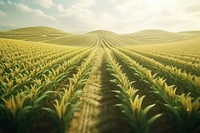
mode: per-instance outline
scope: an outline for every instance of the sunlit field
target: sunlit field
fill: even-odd
[[[0,33],[0,133],[75,133],[79,132],[84,133],[178,133],[200,133],[200,32],[196,31],[174,33],[158,30],[146,30],[129,34],[119,34],[109,31],[102,30],[94,31],[83,34],[77,34],[67,33],[56,29],[45,27],[31,27],[1,32]]]

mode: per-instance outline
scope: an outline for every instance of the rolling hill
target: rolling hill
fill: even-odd
[[[172,42],[181,41],[185,40],[190,39],[199,35],[200,35],[200,32],[180,32],[174,33],[176,32],[171,32],[159,30],[151,29],[153,30],[145,30],[134,33],[129,34],[125,34],[125,37],[127,37],[131,39],[140,41],[144,43],[155,43]]]
[[[0,38],[7,38],[21,40],[38,42],[42,42],[55,44],[64,45],[79,45],[77,46],[86,45],[91,45],[96,41],[100,42],[106,40],[112,40],[118,45],[130,45],[151,44],[160,43],[173,42],[183,41],[187,40],[200,36],[200,31],[194,31],[176,32],[178,33],[159,30],[153,29],[149,30],[145,30],[133,33],[125,34],[119,34],[109,31],[103,30],[99,30],[93,31],[83,34],[77,34],[67,33],[63,31],[53,28],[41,26],[36,26],[38,27],[27,27],[8,31],[0,32]],[[84,42],[84,44],[81,43]],[[101,36],[100,38],[98,37]]]
[[[71,35],[71,33],[67,33],[63,31],[56,29],[48,27],[40,26],[36,26],[38,27],[28,27],[16,29],[2,32],[0,32],[0,38],[7,38],[21,40],[31,41],[42,42],[46,40],[50,40],[66,36]]]

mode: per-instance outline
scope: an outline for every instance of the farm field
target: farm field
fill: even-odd
[[[108,31],[102,30],[94,31],[83,34],[74,34],[47,27],[31,27],[15,30],[0,32],[0,133],[80,133],[169,133],[200,133],[200,31],[192,31],[175,33],[157,30],[146,30],[129,34],[118,34]]]

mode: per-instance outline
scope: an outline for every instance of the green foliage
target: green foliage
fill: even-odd
[[[118,55],[119,56],[128,64],[133,71],[135,76],[141,81],[148,85],[149,85],[149,89],[151,89],[154,94],[159,97],[161,101],[160,103],[167,108],[168,112],[169,111],[168,115],[171,116],[171,121],[178,132],[194,132],[199,131],[199,126],[198,128],[199,122],[199,112],[200,108],[199,103],[200,105],[199,97],[195,99],[189,95],[191,93],[178,95],[176,92],[177,88],[175,85],[168,85],[165,79],[164,79],[160,77],[155,74],[153,75],[151,71],[149,69],[145,68],[138,63],[133,60],[128,56],[122,53],[116,49],[113,49]]]
[[[147,106],[146,108],[142,109],[142,103],[145,96],[139,97],[139,95],[136,95],[136,94],[138,90],[134,88],[132,84],[134,82],[130,82],[127,77],[122,71],[121,68],[112,57],[109,50],[107,50],[107,57],[109,70],[114,79],[110,81],[115,84],[118,88],[118,90],[113,90],[114,93],[116,93],[116,97],[120,100],[121,103],[120,104],[116,104],[116,106],[121,108],[131,127],[131,128],[134,132],[141,133],[145,133],[149,132],[149,126],[153,124],[155,120],[159,118],[162,114],[158,114],[151,117],[152,118],[147,119],[147,114],[151,108],[155,106],[155,104]]]

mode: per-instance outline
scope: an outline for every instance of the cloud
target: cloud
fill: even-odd
[[[49,9],[50,8],[54,5],[53,0],[34,0],[34,2],[45,8]]]
[[[65,12],[65,10],[62,4],[57,4],[57,8],[59,12]]]
[[[16,7],[22,11],[22,12],[26,14],[30,14],[32,17],[34,15],[35,16],[44,18],[48,20],[52,20],[51,21],[56,19],[52,16],[50,16],[46,14],[41,10],[37,9],[33,9],[22,3],[19,4],[15,3]]]
[[[200,13],[200,6],[198,6],[200,2],[199,0],[181,0],[183,1],[175,0],[166,0],[168,1],[160,0],[110,0],[113,4],[114,9],[118,12],[117,18],[120,20],[115,25],[115,29],[123,32],[130,31],[130,32],[136,30],[151,28],[158,28],[168,30],[168,29],[173,30],[179,30],[183,27],[190,27],[192,26],[194,22],[198,22],[199,18],[194,19],[194,15],[191,14],[195,14],[197,14],[196,15]],[[188,10],[183,12],[184,8]],[[191,13],[190,15],[189,12]]]
[[[94,5],[95,5],[96,1],[94,0],[78,0],[77,2],[72,5],[72,7],[77,7],[84,8],[88,8]]]
[[[65,9],[61,6],[59,7],[61,12],[59,15],[60,19],[59,18],[60,22],[66,21],[65,22],[66,25],[67,23],[68,27],[77,32],[88,32],[89,30],[104,29],[112,29],[112,27],[116,21],[115,17],[111,14],[105,11],[97,12],[91,9],[94,8],[97,6],[95,0],[78,0],[70,5],[69,7]]]
[[[188,6],[183,10],[187,13],[198,13],[199,15],[200,11],[200,4],[193,4]]]
[[[189,18],[188,16],[184,16],[181,12],[183,2],[171,0],[166,1],[154,0],[110,0],[110,7],[113,12],[105,11],[104,12],[103,5],[101,10],[97,12],[93,9],[99,5],[93,0],[89,0],[84,3],[83,0],[78,0],[71,5],[60,14],[62,21],[67,20],[68,27],[74,27],[70,30],[81,31],[85,31],[97,29],[103,29],[112,30],[116,32],[131,32],[142,29],[148,28],[173,29],[169,27],[173,27],[175,30],[180,29],[180,26],[186,24],[185,20]]]
[[[111,0],[112,3],[113,1],[114,7],[117,11],[118,11],[123,15],[131,14],[135,14],[136,12],[140,12],[145,10],[146,6],[145,2],[143,1],[145,0]]]
[[[187,27],[195,29],[200,28],[200,0],[109,0],[105,1],[95,0],[64,0],[60,1],[54,0],[29,0],[25,2],[25,0],[20,0],[21,4],[16,0],[0,0],[0,16],[5,18],[0,20],[2,24],[8,24],[11,22],[20,26],[44,25],[49,26],[60,28],[60,29],[72,32],[86,32],[99,29],[111,30],[120,33],[133,32],[138,30],[152,28],[156,29],[157,28],[166,30],[170,30],[174,31],[187,29]]]
[[[92,11],[88,9],[90,7],[94,5],[95,5],[95,0],[78,0],[74,2],[70,5],[69,6],[67,9],[64,8],[62,4],[57,4],[57,7],[58,11],[62,12],[60,14],[60,16],[69,16],[76,15],[80,16],[81,14],[83,15],[84,13],[89,14],[91,14]]]

